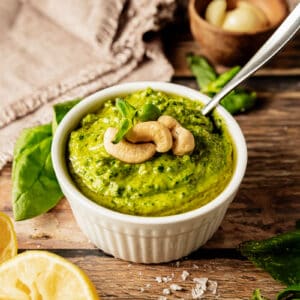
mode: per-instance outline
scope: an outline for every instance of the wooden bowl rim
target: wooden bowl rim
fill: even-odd
[[[189,3],[188,7],[189,11],[190,22],[194,20],[193,19],[201,23],[205,26],[207,27],[207,29],[213,32],[230,36],[238,37],[243,36],[254,36],[258,34],[263,34],[274,31],[283,21],[287,16],[289,13],[289,8],[286,0],[278,0],[282,5],[284,8],[284,17],[276,23],[271,26],[268,26],[260,30],[258,30],[254,32],[240,32],[225,30],[217,26],[211,24],[204,19],[198,12],[195,7],[195,3],[200,0],[190,0]]]

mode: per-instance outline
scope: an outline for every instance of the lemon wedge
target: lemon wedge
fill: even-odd
[[[0,264],[9,259],[13,257],[17,254],[17,241],[16,234],[14,228],[14,226],[9,216],[2,212],[0,212]]]
[[[19,300],[39,299],[48,300],[59,300],[64,299],[73,300],[99,300],[95,287],[85,273],[78,267],[67,260],[57,255],[46,251],[34,250],[30,250],[16,256],[0,265],[0,299]]]

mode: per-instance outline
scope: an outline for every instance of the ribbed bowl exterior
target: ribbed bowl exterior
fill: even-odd
[[[139,224],[130,224],[120,221],[112,220],[108,217],[104,215],[95,214],[93,210],[81,206],[70,198],[68,198],[70,204],[77,223],[82,231],[89,239],[94,244],[106,253],[110,254],[117,258],[139,263],[155,263],[166,262],[178,259],[194,251],[207,242],[217,230],[221,223],[227,210],[228,206],[233,199],[233,196],[215,210],[211,211],[206,215],[193,219],[175,224],[166,224],[155,226],[147,224],[143,225]]]
[[[198,101],[205,102],[209,100],[206,96],[192,89],[175,84],[156,82],[140,82],[136,83],[128,83],[105,89],[94,94],[82,101],[66,115],[58,127],[54,136],[51,155],[55,172],[61,187],[72,208],[73,213],[80,228],[90,241],[105,252],[115,257],[134,262],[143,263],[155,263],[166,262],[178,259],[189,254],[207,242],[219,227],[229,205],[233,200],[245,173],[247,162],[247,149],[243,134],[233,117],[221,107],[217,107],[218,112],[226,123],[229,133],[232,137],[235,148],[236,163],[234,167],[234,172],[231,180],[223,192],[214,199],[202,207],[188,212],[176,215],[163,217],[141,217],[122,214],[105,208],[92,201],[83,195],[74,183],[68,169],[66,155],[67,142],[70,134],[86,114],[96,110],[108,99],[150,87],[154,89],[183,96]]]

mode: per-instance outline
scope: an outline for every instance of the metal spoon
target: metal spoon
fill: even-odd
[[[249,77],[256,71],[273,57],[294,35],[300,27],[300,2],[279,27],[267,41],[263,45],[241,70],[222,88],[220,92],[213,97],[202,109],[202,114],[204,115],[208,114],[211,110],[217,106],[221,99],[227,95],[231,91],[236,87],[243,81]]]

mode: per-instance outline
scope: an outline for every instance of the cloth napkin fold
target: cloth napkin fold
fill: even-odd
[[[172,19],[175,8],[175,0],[30,0],[0,0],[0,171],[8,161],[12,160],[14,143],[23,128],[29,127],[42,123],[50,122],[52,115],[52,104],[74,98],[84,97],[100,89],[123,81],[156,80],[169,81],[173,73],[173,69],[163,54],[159,39],[153,39],[149,42],[144,41],[145,33],[159,30],[164,23]]]

